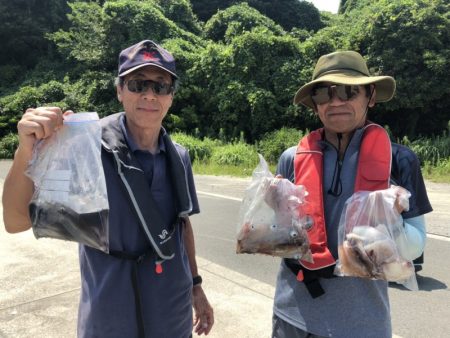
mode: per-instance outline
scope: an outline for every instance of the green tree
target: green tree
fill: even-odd
[[[68,23],[65,15],[70,10],[65,1],[57,0],[44,0],[40,1],[32,0],[18,0],[14,1],[0,0],[0,7],[0,51],[0,93],[6,94],[16,88],[16,84],[26,78],[26,72],[32,69],[42,60],[47,60],[54,59],[54,45],[44,37],[46,34],[55,30],[61,27],[65,27]]]
[[[154,0],[160,6],[165,17],[171,20],[180,27],[180,28],[198,35],[201,33],[201,27],[199,23],[197,18],[193,12],[191,2],[187,0]]]
[[[287,112],[296,115],[297,110],[287,109],[292,103],[293,94],[298,87],[298,76],[303,65],[299,42],[288,35],[282,36],[275,36],[263,26],[235,37],[227,46],[210,43],[198,59],[190,73],[197,87],[196,96],[199,117],[202,122],[202,133],[215,136],[219,131],[219,127],[223,128],[226,135],[230,137],[236,134],[236,130],[243,131],[247,141],[255,141],[264,133],[271,130],[280,128],[284,123],[297,123],[286,116]]]
[[[200,19],[205,22],[207,21],[220,10],[224,10],[233,5],[237,5],[245,3],[254,8],[264,15],[271,19],[286,30],[289,31],[294,27],[311,31],[316,31],[324,26],[320,19],[320,14],[316,7],[307,1],[289,0],[249,0],[239,1],[241,0],[208,1],[190,0],[193,6],[193,10]]]
[[[318,9],[311,3],[307,1],[291,0],[246,0],[247,3],[274,21],[288,31],[295,27],[296,28],[305,29],[309,31],[316,31],[323,27]]]
[[[45,39],[45,34],[55,30],[60,27],[64,27],[67,23],[65,16],[69,9],[65,1],[55,0],[20,0],[12,1],[0,0],[0,23],[1,21],[0,32],[0,64],[18,64],[27,68],[31,68],[36,64],[40,57],[47,54],[51,45],[49,41]]]
[[[210,19],[213,15],[217,13],[218,10],[224,9],[230,6],[235,0],[211,0],[207,1],[201,0],[191,0],[193,11],[196,15],[201,21],[205,22]]]
[[[164,16],[159,7],[155,3],[135,0],[121,1],[107,1],[101,6],[94,2],[77,2],[70,4],[73,12],[68,16],[72,24],[68,31],[60,30],[50,36],[56,43],[63,54],[83,64],[87,69],[114,71],[117,64],[117,56],[124,47],[145,39],[151,39],[162,44],[166,38],[182,38],[188,41],[199,41],[196,36],[178,27],[175,23]]]
[[[225,10],[221,10],[211,17],[205,25],[204,32],[204,36],[215,41],[221,41],[230,42],[233,38],[251,30],[256,27],[265,27],[270,30],[272,34],[281,35],[284,33],[283,29],[273,21],[245,3],[229,7]]]
[[[381,73],[394,76],[397,83],[397,90],[394,99],[387,104],[379,106],[376,112],[383,124],[389,124],[396,135],[408,135],[411,139],[420,134],[439,133],[445,129],[450,117],[448,109],[450,105],[450,80],[448,76],[450,65],[450,4],[443,0],[397,0],[393,1],[382,0],[360,12],[361,20],[366,23],[359,26],[359,32],[354,31],[351,38],[359,47],[362,53],[367,56],[369,65],[375,73]]]

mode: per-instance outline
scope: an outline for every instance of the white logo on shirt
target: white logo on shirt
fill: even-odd
[[[161,234],[158,235],[160,238],[164,240],[168,234],[169,234],[167,230],[164,229]]]

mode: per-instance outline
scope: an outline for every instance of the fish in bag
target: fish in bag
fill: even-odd
[[[307,193],[303,186],[297,186],[288,180],[283,178],[275,177],[271,174],[267,164],[263,157],[259,154],[260,162],[254,171],[251,183],[247,189],[241,206],[238,223],[237,244],[236,252],[253,254],[257,253],[287,258],[303,259],[311,262],[312,258],[307,233],[305,227],[306,217],[302,217],[301,207],[305,200]]]
[[[63,126],[59,129],[49,138],[42,140],[36,144],[26,173],[34,182],[34,192],[29,205],[29,209],[33,232],[36,238],[44,237],[78,242],[105,252],[109,252],[109,229],[108,224],[109,206],[105,178],[101,158],[101,140],[102,132],[97,113],[78,113],[65,116]]]
[[[398,196],[403,209],[409,209],[408,200],[410,193],[401,187],[392,187],[388,189],[370,192],[366,191],[357,192],[348,199],[342,213],[339,228],[338,261],[336,267],[335,274],[342,276],[350,276],[384,280],[401,284],[411,290],[417,290],[418,288],[413,264],[407,253],[406,235],[403,226],[403,220],[395,205]]]

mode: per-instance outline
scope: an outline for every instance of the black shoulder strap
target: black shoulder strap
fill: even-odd
[[[120,119],[123,114],[115,114],[102,119],[102,144],[104,149],[113,156],[117,171],[125,188],[141,225],[152,247],[161,259],[170,259],[174,257],[174,245],[173,235],[175,228],[173,223],[167,228],[153,198],[144,173],[135,157],[129,150],[122,131],[120,127]],[[181,217],[187,216],[192,209],[192,202],[190,197],[185,168],[182,160],[177,150],[167,134],[163,132],[163,141],[165,145],[168,159],[168,166],[174,186],[177,210],[175,222],[176,224]]]
[[[153,248],[158,256],[163,259],[170,259],[174,257],[174,241],[171,239],[175,229],[173,223],[169,229],[165,227],[160,211],[156,207],[156,203],[153,198],[146,178],[144,172],[137,167],[126,165],[120,157],[118,151],[112,151],[117,167],[118,173],[127,192],[132,205],[143,229]]]

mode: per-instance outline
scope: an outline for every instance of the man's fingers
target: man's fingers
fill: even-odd
[[[33,136],[37,139],[41,139],[45,137],[45,130],[42,125],[37,122],[30,120],[23,120],[19,121],[18,125],[19,137],[20,135],[29,136]]]
[[[21,120],[18,125],[19,131],[27,135],[32,135],[34,134],[37,139],[46,138],[53,134],[53,132],[63,124],[63,120],[62,113],[61,109],[54,107],[44,107],[40,108],[31,108],[27,109]]]
[[[202,333],[208,334],[211,328],[208,323],[206,317],[205,319],[201,319],[197,325],[196,324],[195,332],[199,335],[204,334]]]
[[[68,110],[64,112],[63,115],[64,117],[75,113],[71,110]]]
[[[194,323],[194,330],[196,334],[200,335],[204,334],[206,335],[211,331],[214,321],[214,319],[211,310],[211,313],[200,315],[202,316],[196,316]]]
[[[39,125],[39,126],[43,132],[43,136],[40,138],[46,138],[50,136],[51,136],[58,126],[56,122],[58,120],[54,119],[49,119],[47,116],[37,115],[30,121],[32,122]]]
[[[211,330],[214,323],[214,319],[213,318],[209,318],[209,319],[204,332],[206,336],[207,335],[208,335]]]
[[[210,311],[206,310],[210,313],[203,314],[205,315],[200,316],[197,324],[195,327],[195,332],[199,335],[203,334],[208,335],[211,330],[214,323],[214,318],[212,309],[208,310]]]

